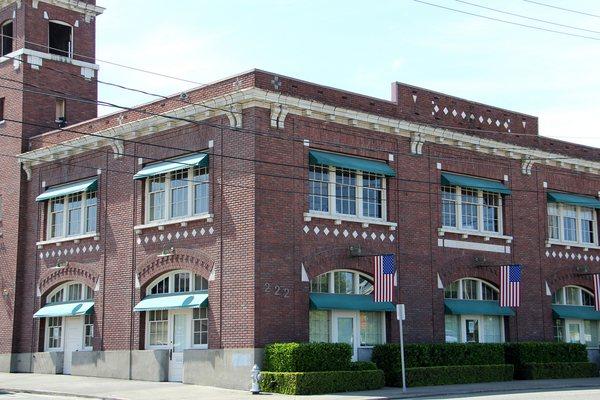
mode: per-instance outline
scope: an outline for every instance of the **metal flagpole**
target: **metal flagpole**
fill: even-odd
[[[399,322],[399,330],[400,342],[401,358],[402,380],[402,391],[405,392],[407,391],[406,384],[406,379],[404,350],[403,329],[403,321],[405,318],[405,309],[404,304],[397,304],[396,309],[397,307],[397,318]]]

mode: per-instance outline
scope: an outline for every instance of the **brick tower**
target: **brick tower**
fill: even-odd
[[[94,0],[0,0],[0,230],[0,371],[16,370],[12,353],[26,353],[31,351],[32,333],[30,317],[23,317],[14,311],[24,304],[35,301],[35,286],[24,276],[36,267],[20,263],[24,254],[36,250],[19,247],[18,242],[29,236],[37,235],[36,227],[26,226],[20,217],[25,175],[20,168],[15,155],[28,150],[31,137],[50,131],[66,127],[97,116],[97,83],[96,78],[98,67],[95,63],[95,18],[104,11]]]

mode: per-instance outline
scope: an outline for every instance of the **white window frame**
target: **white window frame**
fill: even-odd
[[[390,225],[395,227],[397,224],[390,224],[387,219],[387,176],[355,170],[349,170],[344,168],[340,168],[341,170],[348,171],[356,175],[356,191],[355,196],[356,214],[342,214],[337,212],[336,207],[336,175],[337,167],[329,166],[316,166],[328,171],[329,180],[327,181],[328,187],[328,212],[324,212],[316,210],[308,210],[304,217],[312,217],[332,219],[336,220],[353,221],[367,223]],[[368,217],[363,215],[363,187],[363,174],[379,176],[382,180],[381,195],[382,193],[381,209],[381,218]]]
[[[442,209],[440,206],[440,220],[442,225],[441,230],[448,231],[454,231],[467,234],[476,234],[482,236],[503,236],[503,198],[502,194],[478,189],[458,186],[444,185],[442,186],[445,187],[454,189],[454,202],[455,208],[456,226],[444,226],[441,214]],[[473,191],[477,193],[477,223],[478,229],[473,229],[463,227],[462,222],[462,194],[463,190]],[[489,231],[484,229],[484,220],[483,216],[484,204],[484,193],[494,195],[498,197],[498,231]],[[441,201],[443,205],[443,192],[440,190]]]
[[[60,327],[61,332],[60,339],[60,347],[49,347],[50,332],[50,328],[48,322],[49,318],[44,318],[46,319],[44,337],[44,348],[46,352],[59,352],[63,351],[64,347],[65,327],[65,317],[52,317],[55,318],[60,318],[61,322]]]
[[[370,282],[373,286],[373,290],[363,295],[371,295],[374,289],[374,280],[372,277],[364,273],[358,271],[347,269],[337,269],[325,273],[315,277],[315,279],[324,276],[322,275],[327,275],[328,293],[332,294],[336,294],[335,290],[335,286],[334,273],[339,272],[348,272],[353,274],[353,291],[350,295],[358,295],[360,287],[359,283],[360,281],[360,277],[364,278]],[[312,279],[309,283],[312,293]]]
[[[67,240],[91,236],[96,236],[98,229],[98,214],[99,206],[98,191],[84,191],[46,200],[46,219],[47,223],[46,232],[46,242],[59,241],[62,239]],[[80,211],[81,209],[80,224],[80,231],[78,234],[68,235],[68,220],[69,210],[68,206],[69,202],[69,197],[74,195],[81,195],[82,197]],[[52,213],[51,209],[52,203],[62,199],[63,209],[62,234],[55,236],[51,236],[52,230],[51,221],[52,223]],[[87,232],[88,213],[87,214],[88,206],[87,201],[92,198],[91,194],[95,194],[96,206],[96,229],[93,231]],[[37,245],[44,243],[45,242],[41,242]]]
[[[185,292],[177,292],[178,293],[189,293],[198,291],[202,290],[203,291],[207,289],[195,289],[195,275],[201,276],[189,270],[181,270],[175,270],[161,275],[154,280],[147,286],[146,291],[146,295],[152,295],[151,291],[154,286],[162,281],[168,277],[169,279],[169,283],[168,292],[160,294],[171,294],[176,293],[174,291],[175,283],[174,278],[176,274],[186,273],[190,275],[190,290]]]
[[[463,283],[468,280],[477,282],[477,286],[476,290],[477,294],[477,299],[465,299],[467,300],[490,301],[483,299],[483,285],[489,287],[498,294],[498,299],[500,295],[499,290],[495,286],[488,282],[478,278],[465,277],[451,283],[453,284],[458,282],[458,298],[449,298],[445,297],[445,292],[444,295],[444,299],[464,300],[463,295]]]
[[[549,207],[547,207],[547,231],[548,243],[551,244],[589,248],[594,248],[599,246],[597,219],[597,210],[589,207],[576,206],[562,203],[554,203],[558,212],[559,222],[559,239],[550,238],[550,230],[548,218],[550,217]],[[575,207],[576,211],[576,241],[569,241],[564,238],[564,220],[566,209],[566,207]],[[581,226],[582,209],[591,209],[593,221],[592,230],[594,238],[594,242],[591,243],[583,242],[582,237]]]
[[[211,206],[210,197],[210,173],[208,167],[192,167],[190,168],[184,168],[163,174],[159,174],[145,179],[145,204],[144,217],[145,225],[163,224],[176,221],[207,217],[211,217],[210,210]],[[186,216],[171,217],[172,209],[171,175],[185,171],[186,169],[188,173],[187,183],[188,183],[187,191],[187,195],[188,211]],[[164,219],[150,220],[150,180],[163,175],[165,180],[164,206],[163,213]],[[199,184],[204,184],[208,186],[208,195],[207,199],[208,203],[207,212],[195,213],[195,186]],[[194,170],[198,168],[206,170],[207,179],[205,183],[200,183],[201,181],[194,181]]]
[[[551,304],[560,305],[575,306],[594,307],[592,306],[587,306],[583,305],[583,297],[582,293],[585,292],[589,295],[594,299],[595,298],[594,293],[580,286],[574,285],[567,285],[558,289],[557,291],[559,294],[558,302],[554,302]],[[566,288],[574,288],[578,290],[577,304],[567,304],[566,299]]]

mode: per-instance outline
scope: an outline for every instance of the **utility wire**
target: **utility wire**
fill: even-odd
[[[561,7],[552,5],[545,3],[536,1],[528,0],[523,0],[526,2],[542,6],[556,9],[572,13],[589,16],[597,18],[600,18],[600,15],[590,13]]]
[[[453,8],[444,6],[437,4],[432,3],[421,0],[413,0],[415,2],[434,7],[468,15],[489,20],[518,26],[532,29],[564,35],[592,40],[596,41],[600,41],[600,38],[561,31],[531,25],[523,24],[518,22],[510,21],[488,16],[483,15]]]
[[[462,0],[454,0],[457,2],[488,10],[525,19],[531,20],[548,24],[554,25],[571,29],[600,34],[600,31],[592,30],[559,23],[551,21],[540,19],[518,14],[489,7]]]

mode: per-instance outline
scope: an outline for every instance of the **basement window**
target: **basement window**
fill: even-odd
[[[67,57],[72,57],[72,27],[68,24],[56,21],[51,21],[49,24],[49,53]]]
[[[1,55],[4,56],[12,52],[13,50],[13,21],[8,21],[1,25],[0,33],[0,37]]]

